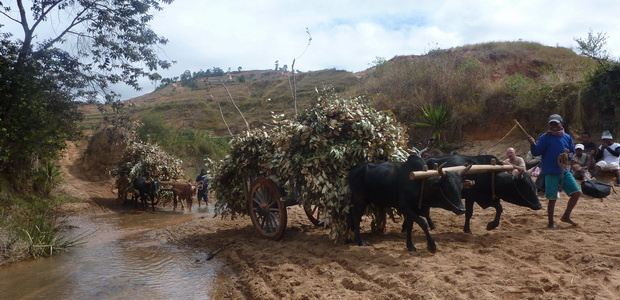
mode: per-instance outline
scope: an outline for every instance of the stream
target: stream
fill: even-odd
[[[15,263],[0,267],[0,299],[191,299],[209,299],[216,274],[221,265],[217,260],[206,261],[207,253],[182,249],[156,239],[148,238],[147,231],[188,221],[197,217],[212,215],[205,210],[199,211],[194,207],[191,214],[174,213],[170,211],[113,213],[69,218],[67,234],[74,236],[86,233],[85,243],[55,256]]]

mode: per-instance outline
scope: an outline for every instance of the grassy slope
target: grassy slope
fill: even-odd
[[[543,130],[544,122],[539,121],[552,112],[560,112],[575,129],[582,130],[586,126],[580,113],[581,99],[577,99],[579,84],[583,82],[584,74],[593,68],[593,62],[565,48],[545,46],[528,42],[494,42],[441,50],[436,50],[421,56],[398,56],[378,67],[356,74],[344,71],[326,70],[297,74],[298,110],[304,109],[315,96],[314,89],[333,85],[344,97],[356,94],[366,94],[373,98],[378,108],[393,111],[403,124],[419,121],[420,106],[429,103],[444,103],[450,107],[453,121],[448,137],[455,141],[465,138],[477,138],[465,133],[492,130],[496,134],[488,137],[501,137],[504,131],[493,129],[506,120],[517,118],[532,132]],[[218,108],[219,103],[227,123],[235,134],[244,131],[245,125],[220,80],[224,82],[234,100],[252,127],[270,123],[272,113],[294,116],[294,106],[289,85],[290,73],[267,71],[247,71],[231,74],[232,80],[227,76],[197,81],[198,89],[194,90],[175,84],[145,95],[125,101],[131,114],[138,116],[156,113],[168,124],[179,127],[209,130],[213,136],[224,136],[229,135]],[[92,126],[103,115],[92,108],[86,114],[84,127]],[[412,133],[417,139],[429,134],[422,129]],[[235,77],[245,75],[246,82],[240,84]]]

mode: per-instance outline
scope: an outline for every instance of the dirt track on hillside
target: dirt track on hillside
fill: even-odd
[[[370,234],[368,222],[362,225],[363,235],[370,247],[336,244],[329,240],[326,230],[312,226],[299,206],[289,207],[289,219],[287,231],[281,241],[266,240],[258,236],[247,216],[234,220],[215,218],[200,218],[155,232],[173,243],[208,253],[221,248],[214,259],[224,261],[227,266],[215,283],[216,291],[213,297],[217,299],[272,299],[620,299],[620,238],[617,233],[620,226],[620,197],[614,194],[604,199],[596,199],[586,196],[582,197],[573,214],[573,220],[579,223],[577,228],[561,222],[556,230],[546,229],[546,201],[542,199],[544,210],[534,211],[505,203],[501,226],[492,231],[485,230],[486,223],[492,221],[494,210],[475,208],[472,224],[473,236],[462,232],[464,217],[437,209],[431,211],[438,228],[432,232],[439,251],[433,255],[426,250],[426,243],[419,227],[414,227],[414,243],[419,252],[407,252],[405,246],[405,235],[400,232],[400,219],[395,223],[389,221],[385,235]],[[86,200],[81,204],[70,205],[65,209],[91,213],[117,207],[110,180],[91,181],[70,170],[79,154],[78,147],[71,148],[63,163],[67,191],[74,190],[75,195]],[[493,146],[494,141],[472,143],[464,154],[483,148],[490,150],[492,154],[502,156],[506,143]],[[556,207],[556,221],[566,206],[567,197],[563,194]],[[187,288],[202,288],[189,284]]]

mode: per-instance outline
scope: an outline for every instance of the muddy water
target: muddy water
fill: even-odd
[[[221,267],[216,260],[205,261],[206,253],[183,250],[149,236],[149,230],[184,222],[199,216],[208,216],[205,212],[186,214],[167,212],[141,213],[117,213],[69,219],[69,224],[73,226],[67,233],[73,235],[87,232],[86,244],[71,249],[67,252],[56,256],[13,264],[0,268],[0,299],[180,299],[209,299],[212,286],[217,270]]]

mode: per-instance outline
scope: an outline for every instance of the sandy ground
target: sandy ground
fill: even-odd
[[[438,252],[433,254],[426,250],[426,241],[418,226],[414,227],[414,242],[418,252],[407,252],[405,245],[405,234],[400,232],[400,218],[396,223],[389,221],[384,235],[371,234],[368,221],[362,224],[363,237],[371,246],[362,247],[346,244],[335,244],[329,240],[326,230],[312,225],[299,206],[288,207],[289,218],[287,230],[282,240],[274,241],[259,237],[248,216],[236,219],[200,218],[153,233],[178,245],[206,252],[218,251],[215,257],[227,265],[215,282],[214,299],[620,299],[620,252],[618,232],[620,225],[620,196],[613,194],[601,200],[584,195],[573,212],[573,220],[580,224],[576,228],[558,220],[567,203],[567,195],[562,195],[556,207],[556,220],[560,227],[552,230],[546,228],[546,200],[542,199],[544,210],[535,211],[505,203],[501,225],[496,230],[486,231],[486,224],[492,220],[494,213],[492,209],[483,210],[476,206],[472,223],[472,235],[461,232],[465,218],[439,209],[431,210],[437,229],[431,232],[437,243]],[[67,205],[66,210],[89,213],[118,208],[110,181],[89,181],[70,170],[80,149],[70,148],[62,166],[67,170],[65,190],[86,201],[82,203]],[[492,147],[495,141],[472,143],[464,153]],[[506,145],[497,145],[492,154],[503,154]]]

